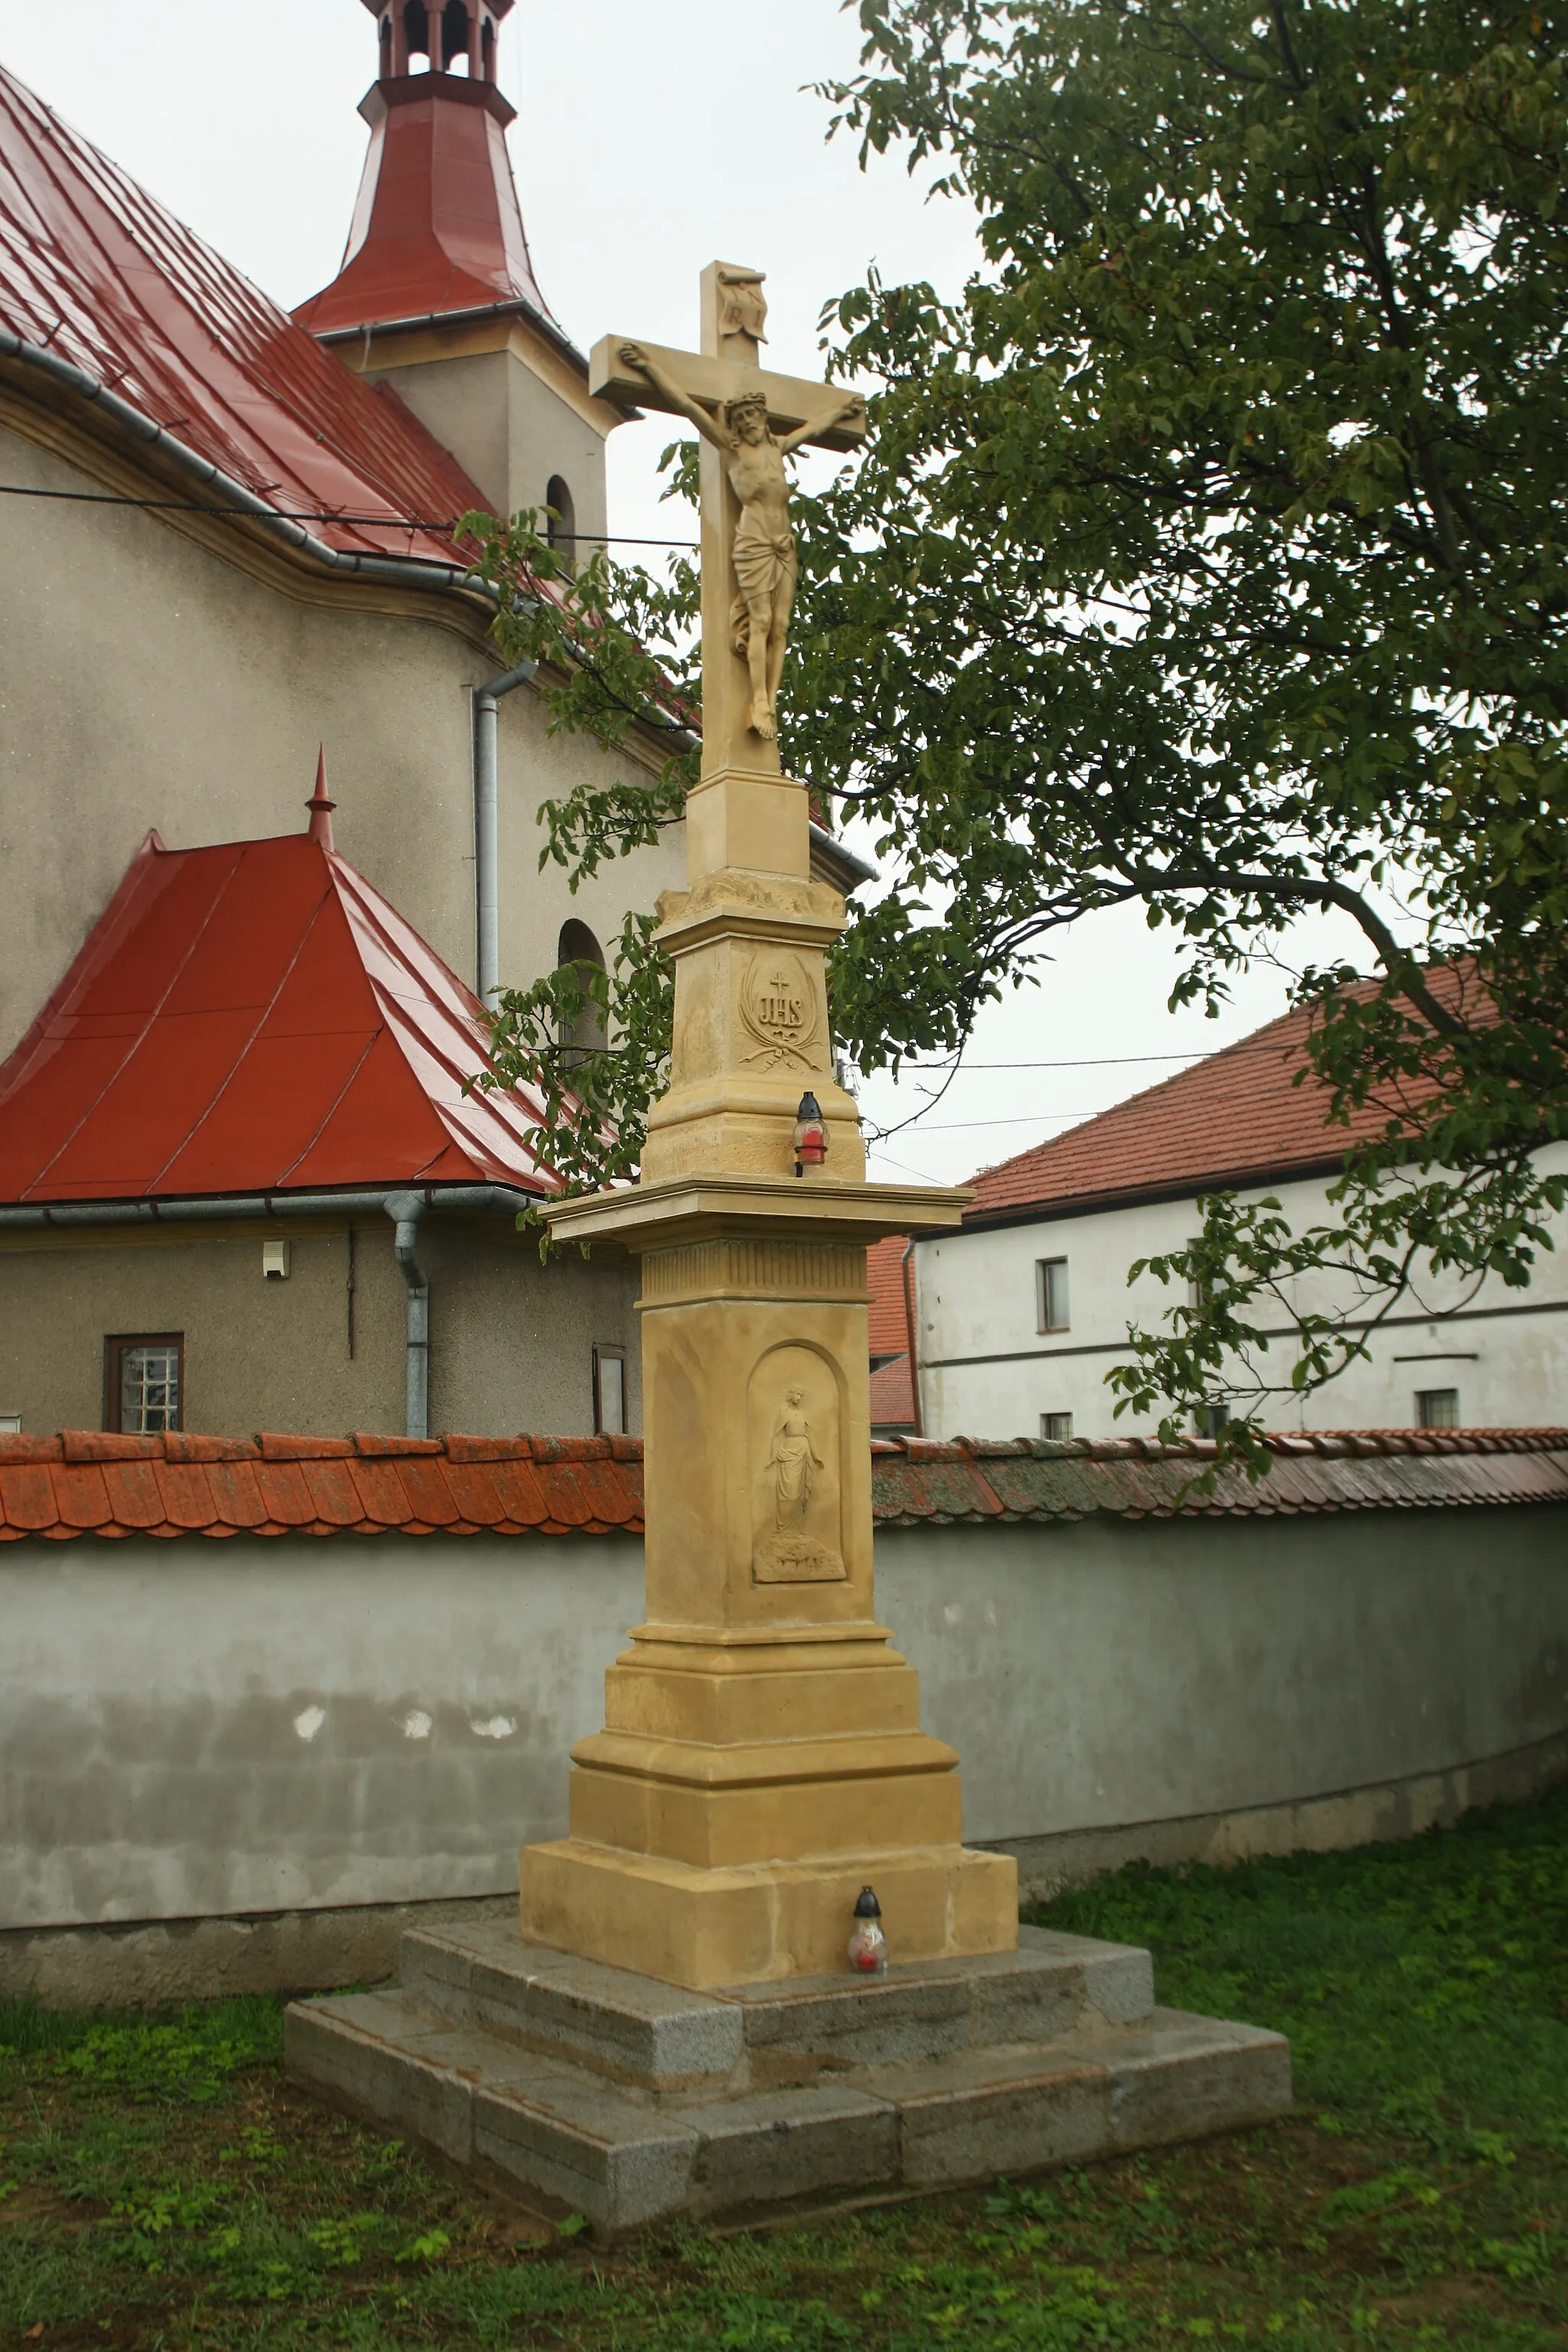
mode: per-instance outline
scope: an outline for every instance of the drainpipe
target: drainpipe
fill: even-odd
[[[422,1194],[408,1192],[388,1194],[384,1202],[385,1213],[395,1222],[395,1255],[407,1289],[406,1316],[406,1436],[416,1438],[428,1436],[429,1403],[429,1283],[416,1255],[419,1223],[426,1205]]]
[[[499,983],[498,698],[533,678],[538,665],[527,660],[474,690],[474,803],[476,927],[476,994],[489,1008]]]
[[[915,1435],[921,1438],[924,1434],[920,1366],[917,1339],[917,1322],[912,1288],[913,1276],[912,1259],[917,1239],[911,1235],[900,1257],[900,1274],[903,1294]]]

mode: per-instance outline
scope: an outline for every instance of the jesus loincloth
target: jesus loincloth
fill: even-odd
[[[733,542],[732,563],[740,592],[732,600],[731,615],[732,644],[737,654],[745,658],[750,643],[750,604],[765,597],[771,604],[786,580],[793,589],[798,568],[795,543],[791,530],[772,534],[746,530],[743,525]]]

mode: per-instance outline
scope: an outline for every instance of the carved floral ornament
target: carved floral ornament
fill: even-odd
[[[745,1056],[746,1062],[772,1068],[787,1060],[810,1067],[823,1024],[822,995],[800,956],[774,950],[752,956],[741,989],[740,1007],[744,1026],[757,1042],[757,1049]]]

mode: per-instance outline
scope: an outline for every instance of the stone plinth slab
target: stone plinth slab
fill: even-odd
[[[1016,1867],[1011,1857],[950,1845],[881,1850],[838,1858],[704,1868],[659,1855],[626,1851],[572,1837],[523,1849],[520,1918],[526,1939],[606,1962],[629,1948],[647,1955],[651,1970],[668,1982],[707,1991],[737,1983],[795,1979],[830,1969],[839,1962],[858,1889],[874,1879],[888,1920],[896,1924],[901,1950],[927,1958],[1009,1951],[1016,1941]]]
[[[512,1931],[493,1927],[410,1934],[400,1989],[295,2004],[287,2014],[286,2048],[290,2073],[333,2102],[488,2179],[583,2212],[605,2238],[679,2215],[737,2217],[957,2187],[1265,2121],[1289,2106],[1289,2045],[1273,2032],[1154,2008],[1146,1952],[1026,1928],[1016,1953],[898,1967],[869,1983],[844,1976],[693,1993],[629,1971],[523,1943]]]

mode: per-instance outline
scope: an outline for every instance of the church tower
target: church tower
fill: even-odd
[[[370,379],[386,381],[468,472],[500,514],[552,507],[561,519],[553,528],[584,556],[606,526],[604,441],[624,412],[589,394],[586,363],[552,315],[534,277],[504,134],[516,114],[496,83],[499,30],[515,0],[363,0],[377,20],[378,77],[360,106],[372,137],[342,263],[334,280],[294,312],[297,321]]]

